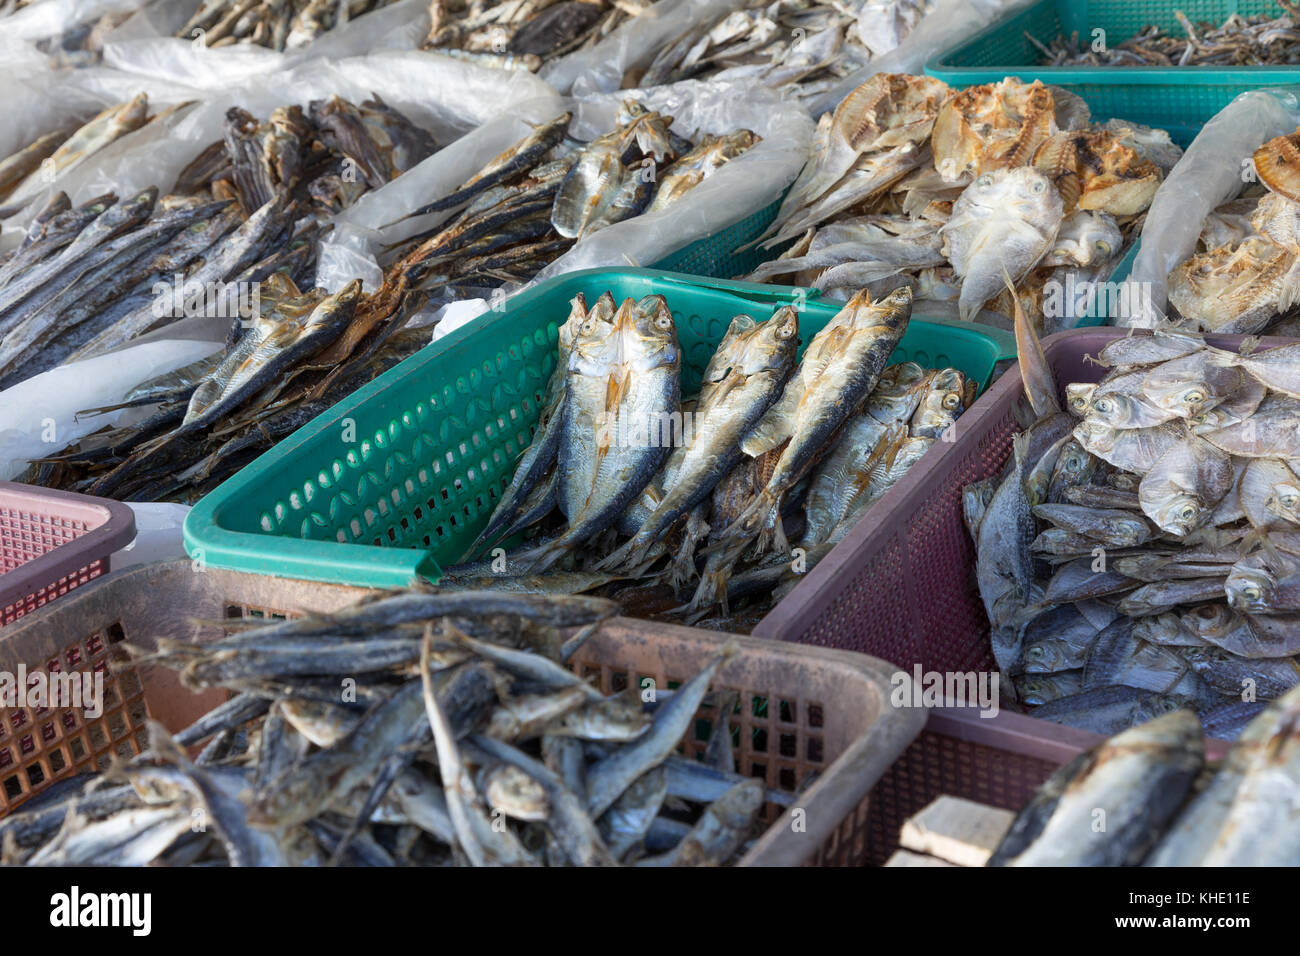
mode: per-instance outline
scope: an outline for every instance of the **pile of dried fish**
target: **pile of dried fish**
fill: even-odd
[[[694,145],[670,131],[673,119],[629,99],[621,105],[615,129],[574,150],[564,142],[573,115],[565,113],[515,143],[457,189],[409,214],[406,219],[460,209],[455,216],[392,246],[383,261],[390,275],[398,274],[412,287],[428,291],[442,289],[451,297],[468,297],[465,292],[527,281],[576,242],[609,225],[670,206],[731,159],[758,143],[758,135],[743,129],[719,136],[703,135]]]
[[[197,41],[214,48],[244,43],[258,45],[278,51],[300,49],[330,31],[370,12],[387,6],[397,0],[204,0],[189,21],[177,32],[176,36]]]
[[[245,220],[230,200],[209,201],[169,196],[160,200],[152,187],[123,202],[110,193],[74,208],[61,192],[38,214],[21,246],[0,265],[0,387],[6,387],[65,362],[100,354],[135,336],[186,315],[183,307],[175,309],[176,294],[190,287],[201,297],[215,288],[252,288],[279,271],[301,280],[314,276],[317,226],[298,215],[296,206],[275,198]]]
[[[1207,765],[1200,720],[1190,710],[1179,710],[1125,731],[1069,762],[1043,783],[1022,811],[987,864],[994,866],[1300,866],[1300,828],[1293,809],[1300,798],[1300,691],[1298,687],[1262,710],[1247,725],[1220,765]],[[1104,814],[1105,826],[1096,826],[1099,811]]]
[[[729,643],[675,690],[659,690],[646,702],[640,685],[608,697],[565,667],[583,643],[618,607],[599,599],[417,591],[382,596],[336,613],[246,628],[211,644],[161,641],[156,653],[137,652],[138,661],[169,666],[192,688],[226,688],[234,697],[173,737],[152,723],[148,751],[105,772],[57,786],[0,822],[3,862],[33,865],[494,865],[722,865],[735,860],[761,831],[764,806],[789,804],[790,796],[736,772],[730,723],[739,695],[710,685],[737,647]],[[673,754],[703,706],[718,714],[704,763]],[[192,762],[183,749],[209,741]]]
[[[1300,683],[1300,443],[1295,425],[1300,419],[1300,344],[1238,354],[1208,346],[1197,336],[1182,333],[1134,334],[1105,346],[1095,360],[1109,370],[1098,384],[1070,384],[1067,411],[1060,409],[1051,372],[1031,333],[1018,336],[1025,389],[1038,420],[1015,438],[1015,452],[1004,477],[971,484],[964,492],[964,510],[977,546],[977,580],[991,625],[993,657],[1033,716],[1109,734],[1167,710],[1191,706],[1214,736],[1232,738],[1263,705]]]
[[[762,264],[749,279],[810,285],[842,297],[864,287],[877,296],[906,283],[921,300],[955,301],[961,319],[973,320],[985,306],[1005,317],[1013,313],[1003,278],[1008,272],[1019,301],[1036,326],[1050,332],[1072,326],[1096,307],[1096,282],[1107,277],[1141,222],[1154,193],[1181,154],[1164,132],[1117,120],[1092,125],[1086,103],[1071,93],[1016,79],[957,91],[930,77],[877,74],[821,118],[806,165],[765,236],[767,248],[795,240],[779,259]]]
[[[1224,334],[1295,333],[1295,316],[1289,314],[1300,301],[1300,172],[1296,165],[1300,139],[1299,130],[1264,143],[1253,155],[1256,172],[1266,191],[1260,196],[1256,185],[1242,196],[1218,207],[1207,219],[1198,240],[1198,252],[1172,270],[1168,278],[1168,298],[1173,310],[1168,318],[1187,329]]]
[[[93,357],[186,315],[234,315],[236,305],[247,306],[253,291],[276,298],[278,292],[261,284],[278,273],[307,288],[314,281],[317,244],[323,230],[315,221],[348,206],[367,189],[380,187],[437,149],[428,135],[377,97],[358,107],[338,97],[277,110],[262,125],[238,106],[228,112],[224,138],[206,149],[180,174],[173,193],[160,199],[155,188],[122,203],[111,193],[72,209],[62,192],[36,217],[22,245],[0,265],[0,389],[63,363]],[[39,157],[58,137],[47,137],[0,167],[0,182],[9,182],[11,208],[18,208],[41,188],[42,162],[62,171],[144,119],[144,96],[100,116],[45,159]],[[251,320],[250,307],[239,318]]]
[[[317,288],[302,295],[286,271],[278,270],[261,281],[259,309],[250,319],[234,318],[226,349],[185,369],[142,384],[120,404],[112,407],[159,406],[149,417],[137,423],[95,433],[67,451],[33,463],[25,482],[135,501],[171,500],[192,503],[273,445],[429,342],[427,331],[401,334],[401,329],[422,304],[422,295],[387,286],[364,296],[357,281],[332,296]]]
[[[179,176],[173,191],[178,195],[236,200],[245,214],[250,214],[278,195],[297,200],[324,217],[351,206],[365,191],[381,187],[433,154],[439,148],[430,135],[375,95],[358,106],[338,96],[311,102],[306,112],[296,105],[275,109],[263,124],[245,110],[235,106],[227,112],[223,138],[207,147]]]
[[[183,107],[179,106],[160,114],[150,116],[147,95],[142,93],[131,100],[108,108],[83,125],[55,130],[42,136],[19,151],[0,162],[0,220],[15,215],[48,192],[50,184],[58,177],[82,165],[108,146],[125,136]]]
[[[430,0],[431,29],[423,45],[425,49],[491,67],[536,72],[548,61],[597,44],[619,26],[649,9],[655,0]]]
[[[536,529],[527,543],[502,556],[446,569],[442,585],[559,593],[598,590],[640,617],[689,615],[693,621],[721,609],[708,625],[744,631],[829,551],[973,401],[975,386],[954,368],[930,372],[910,362],[884,369],[910,318],[910,294],[904,288],[876,303],[859,294],[815,336],[798,362],[799,315],[784,306],[765,322],[737,315],[705,370],[697,401],[681,402],[680,355],[673,316],[662,295],[616,303],[608,292],[589,309],[579,295],[559,333],[559,361],[547,387],[539,427],[469,557],[518,532]]]
[[[625,85],[649,87],[686,79],[707,79],[765,86],[785,90],[796,96],[809,98],[826,92],[874,59],[896,48],[933,6],[933,0],[852,0],[830,3],[804,0],[752,0],[748,5],[692,27],[664,46],[642,75],[625,80]]]
[[[1217,28],[1211,23],[1202,22],[1194,25],[1182,11],[1174,11],[1184,36],[1169,35],[1157,25],[1148,25],[1127,40],[1113,47],[1094,43],[1082,45],[1078,33],[1056,37],[1048,47],[1027,32],[1026,37],[1043,55],[1042,64],[1056,67],[1073,66],[1121,67],[1128,66],[1258,66],[1300,64],[1300,5],[1290,0],[1275,0],[1285,15],[1275,17],[1263,14],[1246,17],[1233,13]]]

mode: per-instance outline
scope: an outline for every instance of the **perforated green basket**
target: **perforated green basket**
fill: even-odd
[[[698,390],[701,374],[732,318],[742,312],[764,321],[780,306],[799,303],[804,344],[835,315],[843,303],[819,302],[815,291],[694,277],[648,269],[579,271],[544,282],[422,350],[314,420],[198,502],[185,523],[186,549],[205,566],[364,586],[399,587],[418,577],[437,580],[441,566],[458,561],[487,521],[537,423],[540,401],[556,359],[557,332],[579,291],[591,302],[607,289],[618,299],[663,293],[676,319],[683,357],[682,390],[687,396]],[[999,361],[1015,357],[1013,337],[982,326],[914,317],[891,361],[912,360],[931,367],[955,366],[986,387]]]
[[[1053,67],[1039,65],[1043,54],[1026,38],[1026,32],[1047,45],[1059,34],[1078,33],[1082,44],[1092,42],[1094,29],[1104,31],[1106,44],[1117,46],[1149,23],[1181,35],[1175,11],[1182,11],[1193,23],[1210,22],[1218,26],[1230,15],[1282,14],[1274,0],[1042,0],[1034,5],[997,22],[966,41],[938,55],[925,65],[925,72],[958,88],[998,81],[1009,75],[1063,87],[1084,97],[1097,119],[1121,118],[1166,129],[1178,144],[1186,147],[1201,125],[1239,94],[1251,89],[1300,82],[1300,66],[1222,68],[1216,67]]]
[[[783,196],[763,209],[716,233],[690,244],[656,263],[652,267],[660,270],[716,278],[732,278],[750,274],[762,263],[776,258],[790,243],[786,243],[767,250],[754,246],[738,251],[758,238],[776,217]]]

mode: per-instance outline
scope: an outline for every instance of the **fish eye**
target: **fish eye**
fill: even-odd
[[[1030,647],[1027,653],[1027,656],[1034,659],[1042,659],[1045,655],[1045,650],[1040,646]]]
[[[1247,585],[1240,590],[1243,597],[1252,602],[1256,602],[1260,600],[1262,596],[1262,591],[1257,585]]]
[[[671,317],[662,315],[655,319],[655,324],[658,328],[666,330],[672,327],[673,322]]]
[[[1038,181],[1033,184],[1032,188],[1033,194],[1040,194],[1044,192],[1047,184],[1042,181]]]
[[[1167,712],[1172,712],[1179,709],[1177,702],[1170,700],[1166,700],[1162,702],[1163,709]]]
[[[787,324],[778,328],[776,334],[779,339],[788,339],[794,336],[795,330],[793,326]]]
[[[1192,405],[1199,404],[1205,401],[1206,397],[1204,391],[1197,389],[1192,389],[1184,394],[1183,398],[1186,403]]]
[[[1098,400],[1095,404],[1095,408],[1100,412],[1104,414],[1108,414],[1114,410],[1114,404],[1111,400],[1103,398]]]
[[[1111,247],[1109,243],[1103,240],[1098,240],[1096,243],[1097,250],[1104,255],[1109,255],[1111,251]]]
[[[583,333],[591,333],[595,328],[596,323],[594,319],[586,319],[579,330]]]
[[[1197,517],[1199,509],[1194,505],[1188,504],[1183,507],[1178,513],[1181,518],[1189,521],[1194,519]]]
[[[944,397],[942,404],[944,408],[950,409],[954,409],[960,406],[961,402],[961,397],[953,392]]]
[[[984,189],[994,184],[994,176],[990,173],[986,173],[979,178],[977,185]]]

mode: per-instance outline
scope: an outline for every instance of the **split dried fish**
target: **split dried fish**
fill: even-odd
[[[884,368],[911,315],[908,290],[903,289],[878,301],[860,294],[814,336],[798,362],[799,314],[789,306],[778,307],[769,318],[735,317],[704,370],[699,397],[679,396],[678,347],[670,303],[657,295],[616,305],[608,292],[588,309],[585,297],[576,297],[559,332],[559,363],[546,388],[543,420],[487,526],[460,564],[444,569],[443,586],[596,593],[620,602],[632,614],[700,620],[721,610],[708,624],[742,629],[749,625],[731,616],[733,605],[751,615],[792,588],[947,431],[973,399],[976,388],[958,369],[927,370],[911,362]],[[526,542],[505,553],[505,566],[475,558],[498,540],[522,531]]]
[[[877,74],[846,97],[832,114],[821,116],[806,164],[760,243],[767,249],[785,247],[780,257],[746,277],[755,281],[794,281],[842,298],[864,287],[879,296],[903,284],[938,311],[954,309],[958,318],[1007,324],[1015,300],[1038,329],[1051,333],[1075,325],[1098,309],[1097,282],[1104,281],[1133,239],[1158,186],[1181,153],[1165,132],[1118,120],[1092,124],[1085,103],[1063,90],[1013,78],[957,91],[930,77]],[[1015,288],[1004,287],[1004,272]]]

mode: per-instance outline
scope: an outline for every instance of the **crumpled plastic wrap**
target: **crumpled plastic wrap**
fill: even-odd
[[[173,80],[139,76],[101,68],[78,69],[59,76],[44,68],[32,72],[22,69],[0,70],[0,86],[5,95],[0,98],[0,158],[9,156],[51,131],[85,122],[105,108],[131,99],[142,91],[148,95],[151,116],[165,111],[170,107],[200,97],[202,93]],[[93,155],[88,161],[46,183],[46,189],[26,209],[4,221],[0,248],[10,248],[21,239],[27,225],[48,199],[61,190],[67,190],[75,203],[78,199],[67,187],[89,180],[100,180],[95,171],[118,161],[114,157],[148,152],[181,117],[174,115],[161,123],[153,121]],[[82,199],[89,199],[107,190],[80,194]]]
[[[132,409],[77,418],[80,411],[116,404],[136,385],[190,364],[220,349],[222,344],[205,334],[183,339],[174,331],[171,337],[150,338],[117,351],[50,370],[0,392],[0,480],[14,479],[27,469],[29,460],[56,453],[81,438],[114,424]]]
[[[157,76],[172,76],[192,87],[215,88],[242,81],[254,75],[283,71],[310,60],[346,58],[390,50],[415,50],[427,35],[430,21],[427,0],[403,0],[335,28],[301,49],[279,52],[248,43],[210,49],[193,37],[181,38],[174,36],[198,7],[198,0],[186,0],[182,3],[162,2],[142,11],[107,36],[103,50],[103,62],[117,69]]]
[[[1253,152],[1267,140],[1296,130],[1300,123],[1300,87],[1278,88],[1267,91],[1254,91],[1241,94],[1215,116],[1203,128],[1156,193],[1143,224],[1139,250],[1129,277],[1126,301],[1142,305],[1117,318],[1117,325],[1152,329],[1164,321],[1167,311],[1167,278],[1170,272],[1193,254],[1207,216],[1221,204],[1234,198],[1244,189]]]
[[[22,61],[37,65],[45,64],[49,55],[39,50],[36,45],[40,41],[59,38],[67,31],[81,25],[95,22],[107,14],[126,13],[136,13],[149,2],[158,2],[158,0],[44,0],[0,19],[0,63]]]
[[[721,134],[745,127],[759,134],[763,141],[726,164],[668,208],[606,227],[581,241],[538,275],[538,280],[573,271],[606,266],[650,266],[678,249],[722,230],[775,202],[795,179],[806,160],[814,126],[806,111],[765,88],[750,88],[741,97],[734,86],[722,83],[686,81],[668,86],[578,97],[571,134],[584,141],[613,129],[619,105],[626,98],[634,98],[649,108],[675,117],[671,130],[693,141],[703,133]]]
[[[674,117],[673,131],[692,140],[705,132],[719,134],[746,127],[763,136],[762,142],[727,164],[667,209],[610,226],[584,239],[541,272],[534,281],[577,270],[607,266],[649,266],[690,243],[720,231],[774,202],[795,179],[806,158],[814,126],[806,111],[765,89],[755,89],[738,98],[730,85],[687,81],[670,86],[570,98],[533,122],[549,120],[566,108],[575,113],[569,134],[583,142],[613,129],[619,104],[628,97]],[[436,222],[431,216],[384,229],[377,228],[458,186],[495,155],[526,135],[530,128],[517,120],[489,123],[454,146],[469,158],[456,176],[443,177],[441,168],[435,187],[429,170],[430,189],[419,192],[419,200],[400,191],[405,176],[363,199],[338,220],[333,234],[323,243],[319,281],[328,288],[355,276],[371,280],[381,274],[375,256],[382,247]],[[478,299],[478,312],[469,314],[463,306],[453,313],[461,323],[486,310],[487,302]],[[435,338],[448,331],[439,326]]]
[[[659,0],[645,12],[623,23],[602,41],[591,48],[574,52],[545,66],[539,75],[561,93],[579,95],[618,91],[628,70],[648,67],[658,52],[692,27],[744,7],[748,0]]]
[[[110,191],[126,197],[152,185],[169,191],[179,174],[207,145],[220,139],[227,110],[238,105],[264,120],[273,109],[292,103],[302,104],[336,94],[358,103],[376,93],[443,144],[456,140],[483,122],[502,113],[501,103],[538,98],[549,99],[554,115],[560,111],[558,97],[532,75],[518,76],[416,51],[389,51],[341,60],[312,59],[282,73],[254,75],[235,86],[187,91],[180,99],[196,98],[198,103],[160,123],[152,123],[102,151],[92,161],[56,179],[52,187],[67,192],[74,205]],[[130,97],[143,83],[139,76],[102,71],[103,81],[96,88],[112,83],[119,99]],[[7,222],[7,232],[24,228],[40,206],[35,203]],[[145,90],[168,86],[159,77],[144,77]],[[419,166],[401,175],[391,186],[423,173]],[[425,162],[440,164],[441,151]]]
[[[814,117],[833,110],[852,91],[877,73],[921,74],[928,60],[969,38],[976,32],[1020,9],[1027,7],[1037,0],[940,0],[896,49],[872,60],[867,66],[845,78],[842,82],[822,96],[814,98],[808,105]]]

